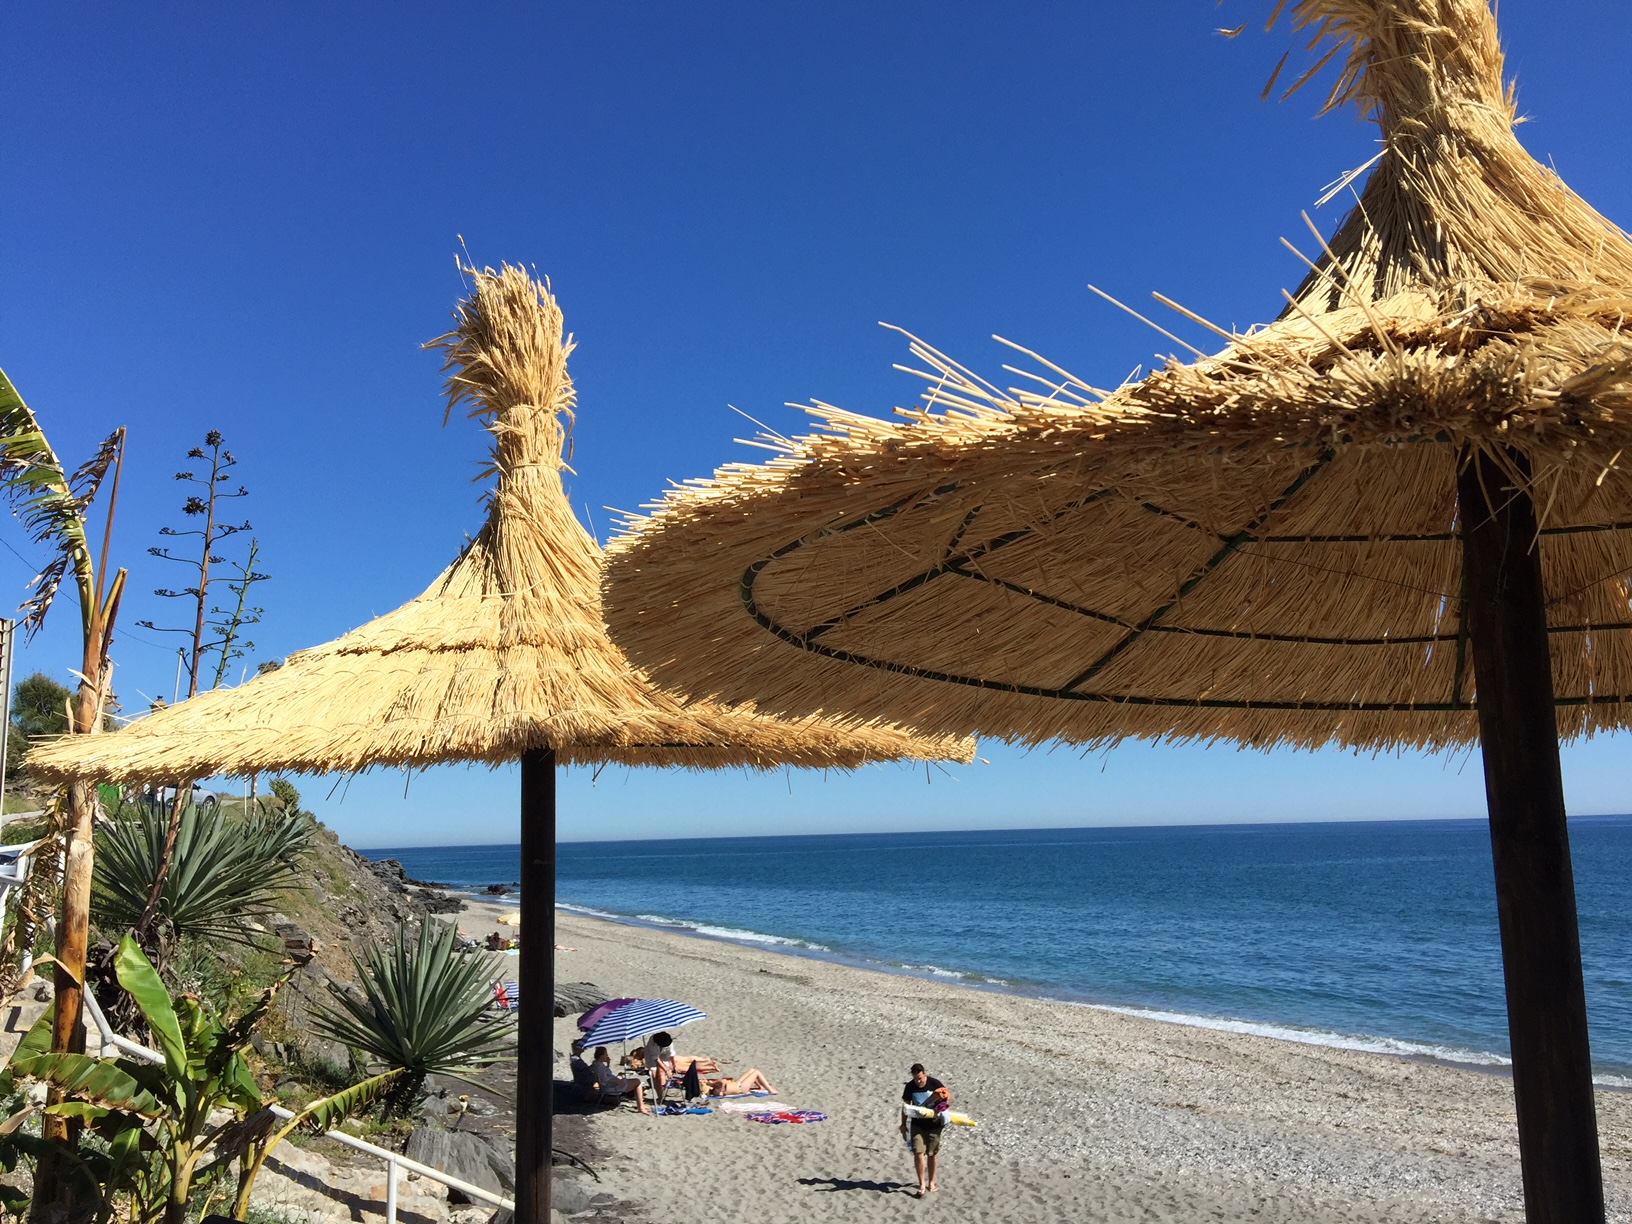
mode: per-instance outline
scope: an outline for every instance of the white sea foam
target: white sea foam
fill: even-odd
[[[641,922],[661,927],[729,941],[797,948],[814,951],[828,951],[827,947],[814,942],[768,934],[745,929],[725,927],[649,914],[638,914],[635,919]]]
[[[819,943],[743,929],[726,927],[672,918],[656,914],[638,914],[633,916],[611,912],[576,904],[558,902],[556,908],[566,912],[624,923],[636,922],[656,927],[725,940],[824,952],[830,951]]]
[[[1086,1004],[1101,1010],[1178,1025],[1245,1034],[1298,1043],[1363,1052],[1432,1059],[1476,1066],[1511,1066],[1511,1060],[1499,1054],[1459,1047],[1376,1036],[1339,1033],[1334,1031],[1149,1009],[1098,1004]]]
[[[1257,1036],[1303,1044],[1399,1057],[1425,1058],[1459,1065],[1510,1068],[1511,1058],[1491,1052],[1440,1044],[1162,1010],[1066,1000],[1073,1005],[1171,1024]],[[634,921],[672,930],[730,941],[830,953],[831,949],[814,942],[650,914],[634,915]],[[953,981],[976,982],[1013,989],[1013,982],[926,964],[891,963],[857,958],[886,969]],[[557,909],[592,917],[627,922],[630,916],[567,903],[557,903]],[[1632,1077],[1612,1074],[1595,1075],[1596,1086],[1632,1091]]]
[[[927,974],[934,977],[959,980],[977,980],[974,975],[969,974],[959,971],[946,969],[932,965],[901,964],[899,968],[910,973]],[[989,981],[992,979],[983,979]]]
[[[615,921],[622,920],[625,916],[584,906],[567,903],[557,902],[556,909],[576,914]]]
[[[1098,1004],[1078,1004],[1106,1011],[1185,1026],[1253,1035],[1310,1045],[1403,1057],[1425,1058],[1468,1066],[1511,1067],[1511,1058],[1499,1054],[1462,1047],[1366,1035],[1345,1034],[1326,1030],[1254,1022],[1149,1009]],[[1593,1076],[1594,1085],[1621,1090],[1632,1090],[1632,1077],[1605,1073]]]

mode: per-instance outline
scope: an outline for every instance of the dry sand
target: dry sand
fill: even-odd
[[[1469,1070],[1156,1022],[1090,1008],[999,994],[562,913],[559,978],[593,981],[613,995],[678,998],[709,1012],[709,1019],[677,1031],[679,1051],[719,1057],[733,1072],[757,1065],[778,1086],[781,1107],[822,1110],[831,1120],[803,1126],[756,1124],[734,1114],[648,1118],[625,1105],[589,1119],[606,1188],[654,1221],[858,1221],[912,1219],[925,1214],[976,1221],[1519,1221],[1522,1214],[1510,1079]],[[947,1135],[939,1194],[917,1201],[910,1157],[896,1131],[900,1088],[912,1061],[923,1061],[981,1126]],[[1611,1220],[1632,1221],[1632,1095],[1603,1091],[1598,1102]],[[496,907],[477,905],[459,919],[467,934],[485,934]],[[570,1019],[557,1021],[557,1048],[564,1051],[575,1031]]]

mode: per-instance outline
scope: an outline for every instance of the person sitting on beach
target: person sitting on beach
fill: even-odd
[[[725,1097],[760,1092],[775,1095],[776,1091],[760,1070],[751,1067],[736,1078],[727,1077],[704,1080],[704,1086],[707,1090],[707,1095],[715,1097]]]
[[[595,1085],[602,1097],[634,1097],[639,1113],[650,1113],[645,1097],[644,1086],[640,1079],[633,1077],[619,1077],[611,1068],[609,1051],[604,1045],[596,1048],[590,1069]]]
[[[587,1097],[591,1094],[598,1095],[599,1091],[594,1075],[589,1065],[583,1058],[584,1045],[582,1040],[574,1040],[570,1045],[569,1067],[574,1083]]]

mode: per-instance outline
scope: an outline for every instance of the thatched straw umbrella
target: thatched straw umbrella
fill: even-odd
[[[1343,65],[1327,106],[1354,102],[1381,126],[1384,146],[1359,201],[1328,242],[1305,236],[1311,271],[1273,324],[1237,334],[1208,326],[1227,343],[1107,393],[1039,360],[1030,390],[1004,391],[917,343],[931,385],[923,406],[893,424],[816,406],[825,428],[763,466],[736,465],[677,491],[609,550],[607,616],[615,638],[660,684],[792,715],[819,709],[898,719],[934,731],[1096,744],[1131,736],[1378,750],[1482,743],[1494,846],[1527,1211],[1533,1221],[1602,1219],[1602,1195],[1574,898],[1557,741],[1628,725],[1632,706],[1632,343],[1632,243],[1520,147],[1494,19],[1485,0],[1304,0],[1294,11]]]
[[[345,773],[379,765],[417,767],[460,761],[522,762],[522,977],[526,991],[518,1053],[517,1216],[530,1224],[548,1219],[554,968],[555,765],[564,763],[767,768],[788,765],[850,768],[881,759],[972,759],[973,743],[961,737],[919,738],[887,725],[840,724],[817,718],[780,720],[706,703],[685,706],[649,685],[607,638],[600,612],[601,551],[572,513],[562,487],[563,445],[575,403],[561,313],[549,291],[516,267],[474,274],[475,291],[456,313],[457,328],[436,343],[446,354],[450,408],[466,402],[492,435],[495,486],[483,530],[422,596],[328,644],[304,651],[238,688],[206,693],[108,736],[69,738],[31,753],[31,773],[49,777],[88,776],[131,783],[266,772]]]

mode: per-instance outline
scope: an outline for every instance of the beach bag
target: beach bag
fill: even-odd
[[[683,1078],[683,1094],[687,1100],[694,1100],[704,1095],[700,1074],[695,1059],[688,1067]]]

